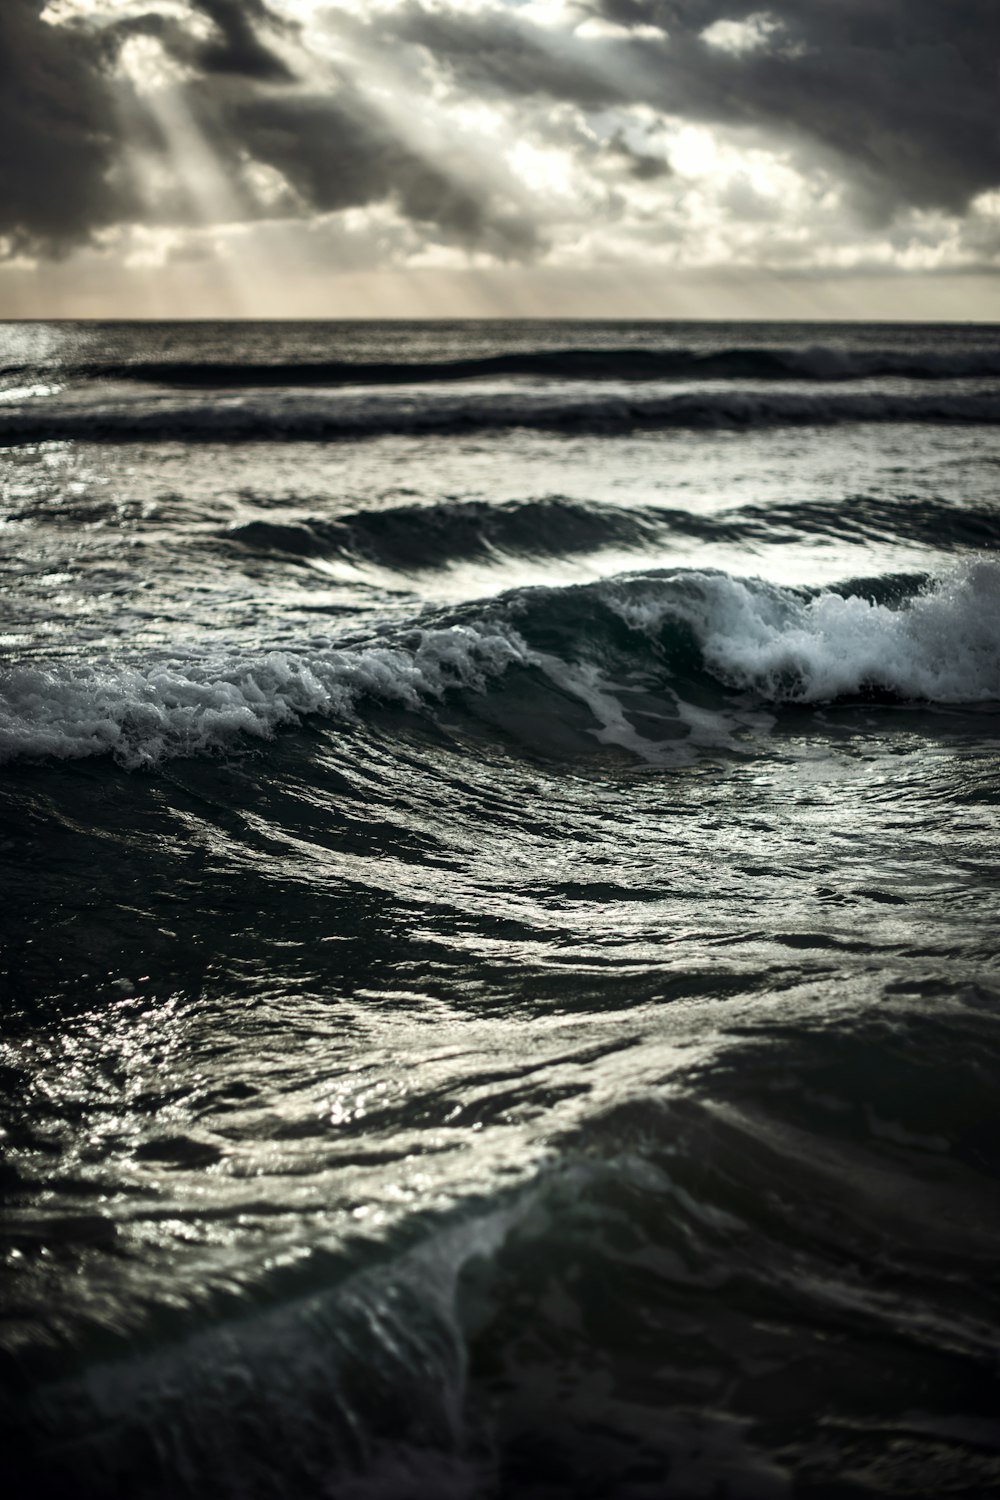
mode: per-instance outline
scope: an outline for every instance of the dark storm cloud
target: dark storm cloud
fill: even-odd
[[[173,16],[153,11],[116,21],[109,26],[109,33],[120,42],[131,35],[148,35],[156,38],[173,58],[195,72],[210,75],[232,75],[261,82],[293,82],[295,76],[283,59],[264,43],[257,29],[294,34],[296,28],[275,16],[261,0],[190,0],[191,12],[201,14],[212,23],[213,33],[207,40],[195,36],[189,28]]]
[[[497,203],[487,187],[469,185],[411,148],[391,125],[345,82],[331,94],[277,93],[239,100],[217,115],[219,129],[241,144],[253,158],[277,169],[313,209],[323,213],[393,200],[406,218],[439,231],[448,240],[485,247],[504,258],[519,258],[537,247],[537,234],[522,212]]]
[[[98,40],[79,31],[52,27],[40,20],[45,0],[1,0],[0,21],[0,253],[37,252],[60,254],[87,238],[94,228],[118,219],[127,207],[112,175],[117,143],[103,66],[105,56]]]
[[[620,131],[613,136],[604,149],[604,155],[618,165],[623,166],[630,175],[639,181],[651,181],[671,175],[671,168],[669,163],[663,156],[643,151],[631,145]]]
[[[632,93],[625,75],[620,79],[592,64],[596,57],[593,47],[582,46],[564,34],[550,33],[535,24],[500,9],[470,12],[446,11],[416,3],[378,17],[378,30],[400,42],[418,46],[467,84],[490,93],[516,97],[540,95],[592,108],[631,103]]]
[[[382,21],[399,40],[417,44],[466,84],[498,94],[537,95],[586,107],[645,103],[661,111],[704,123],[750,127],[788,144],[811,147],[816,160],[846,177],[869,216],[885,218],[904,205],[962,211],[975,194],[1000,184],[1000,3],[996,0],[762,0],[591,0],[591,16],[633,31],[632,37],[563,38],[503,10],[446,12],[415,1]],[[717,21],[740,21],[767,16],[760,45],[735,53],[710,44],[701,34]]]
[[[324,213],[392,202],[404,216],[438,239],[488,251],[504,259],[523,259],[538,249],[539,235],[523,211],[501,201],[479,173],[454,170],[461,148],[452,146],[450,165],[431,159],[406,137],[408,132],[361,93],[360,81],[342,71],[329,70],[325,89],[254,87],[258,84],[279,83],[292,77],[285,63],[261,45],[259,29],[275,27],[275,17],[262,0],[195,0],[196,7],[216,24],[224,38],[224,50],[210,54],[201,49],[194,60],[204,75],[191,87],[191,100],[204,130],[220,156],[244,154],[277,170],[309,210]],[[224,72],[235,75],[220,92],[206,74]],[[350,29],[349,17],[343,19],[344,32]]]
[[[485,250],[504,259],[525,258],[537,249],[540,238],[526,214],[468,165],[459,172],[460,145],[433,160],[364,95],[355,79],[330,71],[323,89],[303,85],[273,44],[283,35],[293,44],[286,54],[292,58],[300,28],[275,14],[264,0],[190,0],[189,13],[208,18],[214,31],[207,39],[175,16],[151,10],[117,19],[112,9],[88,23],[52,25],[40,19],[45,0],[0,0],[0,252],[23,249],[52,255],[88,239],[95,229],[131,216],[162,222],[165,213],[183,216],[184,183],[158,188],[158,201],[143,208],[126,199],[116,167],[125,144],[160,153],[169,168],[173,160],[159,120],[142,108],[142,88],[110,76],[117,53],[130,38],[149,35],[186,70],[183,88],[190,112],[252,214],[256,211],[240,184],[239,170],[249,159],[275,168],[293,188],[303,214],[390,203],[431,238]]]
[[[662,78],[658,102],[680,114],[707,121],[756,126],[809,141],[840,164],[875,215],[906,205],[961,211],[975,195],[1000,183],[1000,6],[996,0],[772,0],[596,0],[601,17],[628,27],[653,24],[668,32],[668,45],[656,48]],[[762,46],[734,55],[706,43],[700,34],[719,20],[741,21],[763,13],[776,24]]]
[[[589,0],[590,18],[616,27],[542,25],[508,5],[465,11],[418,0],[362,16],[330,11],[325,22],[354,61],[335,65],[305,55],[302,27],[283,16],[272,0],[187,0],[186,17],[133,7],[124,19],[111,2],[84,24],[42,22],[43,0],[0,0],[0,253],[22,248],[55,255],[85,240],[97,228],[144,214],[124,193],[123,149],[160,153],[164,169],[174,170],[169,142],[135,87],[133,108],[122,108],[131,84],[112,75],[116,52],[137,33],[155,37],[179,65],[189,111],[240,194],[248,160],[274,168],[293,190],[262,203],[245,187],[246,214],[299,211],[303,216],[391,203],[425,238],[483,250],[507,259],[527,259],[542,248],[547,206],[504,176],[501,152],[473,161],[459,131],[447,131],[448,102],[430,107],[431,74],[449,82],[462,102],[566,104],[574,111],[530,109],[512,113],[516,140],[539,141],[557,127],[570,131],[564,151],[602,182],[665,178],[670,163],[622,124],[621,110],[637,104],[680,119],[744,128],[756,139],[796,149],[799,167],[830,170],[847,184],[856,204],[873,223],[913,206],[962,212],[979,192],[1000,185],[1000,0],[721,0]],[[766,17],[741,50],[713,46],[703,35],[717,21],[741,22]],[[186,187],[181,173],[144,211],[152,222],[179,211]],[[410,93],[407,110],[385,96],[395,75]],[[437,108],[442,126],[427,126]],[[588,123],[607,110],[600,129]]]
[[[277,27],[276,19],[262,0],[193,0],[194,6],[213,22],[219,34],[218,39],[203,44],[196,53],[197,62],[206,73],[230,73],[264,81],[291,81],[294,76],[284,61],[262,42],[257,27]]]

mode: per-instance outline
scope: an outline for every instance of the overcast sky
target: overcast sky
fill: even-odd
[[[702,0],[48,0],[0,0],[0,316],[387,316],[547,314],[586,316],[931,317],[1000,319],[1000,0]]]

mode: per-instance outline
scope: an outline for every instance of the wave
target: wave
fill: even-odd
[[[355,512],[332,520],[316,517],[290,523],[255,520],[223,532],[222,539],[254,551],[312,558],[338,555],[404,569],[440,566],[449,561],[501,552],[522,556],[560,556],[618,543],[635,546],[651,541],[669,527],[671,514],[679,526],[686,520],[699,521],[683,512],[637,511],[618,506],[575,502],[556,495],[540,499],[492,504],[481,501],[456,501]]]
[[[56,406],[0,413],[0,447],[68,440],[124,443],[169,441],[214,442],[336,441],[394,435],[448,435],[516,429],[614,436],[640,430],[749,430],[779,426],[830,426],[852,423],[1000,424],[1000,394],[959,392],[917,393],[874,391],[860,393],[717,390],[642,397],[598,394],[577,401],[531,392],[456,396],[430,401],[411,395],[396,402],[352,396],[338,399],[285,396],[281,401],[186,405],[159,403],[138,409]]]
[[[836,1495],[847,1466],[888,1451],[905,1478],[937,1472],[974,1481],[991,1477],[1000,1438],[991,1401],[996,1348],[987,1278],[996,1242],[993,1157],[983,1154],[997,1081],[995,995],[941,985],[940,1004],[952,1007],[962,1046],[942,1047],[941,1019],[885,986],[875,1013],[770,1025],[688,1064],[667,1090],[648,1085],[625,1103],[597,1108],[553,1137],[548,1159],[530,1168],[520,1186],[491,1192],[411,1228],[408,1243],[349,1276],[336,1261],[303,1270],[308,1292],[287,1281],[255,1306],[247,1293],[194,1335],[156,1338],[18,1396],[0,1420],[17,1491],[98,1499],[113,1492],[153,1500],[181,1491],[191,1498],[339,1495],[351,1500],[662,1493],[693,1494],[791,1495],[797,1472]]]
[[[1000,565],[977,560],[960,565],[942,579],[921,581],[906,575],[845,585],[841,588],[802,592],[720,574],[679,573],[624,589],[612,582],[607,589],[608,604],[630,627],[641,631],[669,656],[686,637],[695,643],[702,667],[725,687],[748,691],[770,703],[814,704],[880,694],[904,701],[948,703],[1000,701]]]
[[[719,544],[786,545],[790,540],[821,537],[849,541],[917,541],[939,550],[969,548],[988,551],[1000,546],[1000,511],[908,497],[897,501],[859,495],[846,501],[745,506],[709,515],[665,507],[626,507],[551,496],[533,500],[492,503],[475,500],[406,505],[348,513],[333,520],[318,515],[285,522],[256,519],[220,533],[220,540],[254,554],[306,559],[339,558],[401,570],[438,568],[455,561],[503,554],[525,558],[567,556],[609,546],[642,552],[667,538],[681,536]]]
[[[808,347],[735,347],[713,351],[691,349],[593,348],[517,350],[490,355],[445,360],[287,360],[283,361],[163,360],[108,361],[60,367],[60,376],[82,379],[110,379],[205,389],[299,386],[418,385],[486,378],[522,377],[569,381],[619,380],[637,383],[664,380],[724,380],[845,381],[890,376],[925,381],[962,378],[990,378],[1000,375],[1000,350],[984,348],[945,352],[880,349],[846,349],[827,344]],[[20,364],[0,369],[0,376],[22,378],[37,374],[37,367]]]
[[[751,539],[760,543],[781,544],[793,539],[823,537],[847,541],[918,542],[942,550],[968,547],[988,551],[1000,546],[1000,509],[966,506],[908,495],[888,500],[873,496],[857,496],[844,500],[749,506],[702,519],[705,525],[704,535],[727,540]]]
[[[346,722],[368,701],[424,714],[455,694],[473,717],[545,754],[582,754],[600,744],[654,760],[705,747],[735,748],[758,708],[868,699],[958,704],[1000,702],[1000,564],[976,559],[935,580],[895,575],[818,591],[794,590],[723,573],[676,569],[563,588],[520,589],[363,644],[265,655],[124,665],[70,663],[13,668],[0,679],[0,758],[8,760],[112,755],[127,768],[152,766],[165,759],[230,751],[246,738],[265,739],[314,715]]]
[[[230,748],[243,737],[270,739],[282,725],[296,724],[312,714],[348,720],[362,697],[416,709],[455,686],[479,688],[521,654],[517,640],[508,634],[456,625],[407,633],[398,643],[373,643],[361,648],[304,653],[272,652],[255,659],[162,660],[146,666],[68,665],[19,667],[0,678],[0,761],[50,756],[69,759],[109,753],[128,768],[152,765],[164,759],[215,753]]]

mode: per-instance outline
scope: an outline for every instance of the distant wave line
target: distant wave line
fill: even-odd
[[[585,381],[616,380],[639,383],[662,380],[756,380],[837,382],[880,377],[895,377],[926,381],[1000,376],[1000,349],[916,353],[890,349],[849,351],[818,344],[805,349],[736,347],[717,351],[571,348],[555,350],[524,350],[449,360],[411,361],[320,360],[263,362],[203,360],[96,362],[57,367],[62,378],[115,380],[207,389],[277,387],[415,385],[512,376]],[[19,363],[0,370],[4,377],[37,375],[38,367]]]
[[[521,429],[613,436],[639,430],[745,430],[781,426],[827,426],[854,423],[913,423],[987,425],[1000,423],[1000,394],[904,394],[884,392],[817,395],[780,392],[689,392],[650,398],[597,397],[578,401],[511,396],[448,400],[401,406],[352,400],[341,405],[308,403],[166,406],[135,410],[62,408],[0,413],[0,447],[64,440],[125,443],[167,441],[203,442],[334,441],[397,435],[442,435]]]

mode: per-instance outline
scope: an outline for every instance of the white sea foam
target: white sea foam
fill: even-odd
[[[0,679],[0,761],[109,754],[129,768],[153,765],[166,758],[210,754],[232,748],[243,736],[270,739],[276,730],[313,714],[348,719],[362,697],[419,710],[452,686],[483,690],[513,664],[534,666],[586,703],[601,726],[600,739],[638,750],[637,733],[600,667],[579,658],[579,642],[567,641],[568,660],[535,650],[494,610],[492,624],[448,624],[362,647],[129,665],[70,663],[15,668]],[[595,587],[608,605],[633,628],[656,638],[678,624],[692,631],[706,669],[726,687],[749,691],[770,702],[820,703],[876,690],[908,699],[946,703],[1000,701],[1000,564],[983,560],[966,563],[896,605],[829,591],[810,597],[757,580],[687,570],[666,576],[626,577]],[[673,692],[670,696],[691,744],[703,742],[709,722],[715,736],[729,733],[731,716],[708,715],[694,724]],[[519,591],[515,615],[530,601],[543,612],[551,590]]]
[[[152,765],[166,758],[209,754],[230,748],[242,735],[269,739],[280,726],[294,723],[311,714],[347,719],[359,698],[367,696],[413,709],[452,686],[483,687],[487,679],[523,656],[515,634],[457,625],[413,632],[406,643],[308,654],[273,652],[253,660],[161,662],[146,666],[98,666],[78,663],[14,669],[0,679],[0,761],[53,757],[68,759],[109,753],[128,768]]]
[[[630,596],[609,595],[612,607],[632,625],[656,634],[671,618],[694,629],[707,668],[727,686],[750,690],[774,702],[825,702],[870,690],[885,691],[907,699],[952,703],[1000,700],[1000,564],[981,560],[963,563],[918,594],[892,606],[863,596],[824,592],[809,599],[755,579],[740,580],[724,574],[686,574]]]

